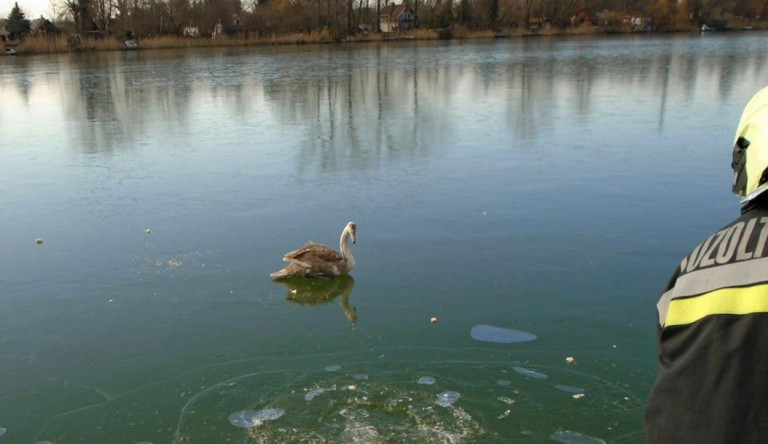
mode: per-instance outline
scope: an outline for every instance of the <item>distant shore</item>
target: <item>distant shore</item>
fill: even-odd
[[[136,40],[136,48],[115,37],[75,39],[62,35],[53,37],[43,36],[31,36],[12,44],[6,44],[6,48],[13,48],[16,55],[48,54],[76,52],[200,48],[284,45],[321,44],[367,42],[385,42],[409,40],[456,40],[571,36],[625,34],[652,34],[704,32],[698,27],[644,31],[633,30],[630,26],[609,27],[605,26],[591,26],[560,29],[555,27],[535,30],[521,28],[498,30],[471,30],[461,27],[448,30],[420,29],[388,33],[375,33],[357,34],[344,38],[331,38],[329,33],[324,31],[318,32],[263,36],[245,34],[228,36],[219,36],[215,39],[202,37],[196,38],[188,38],[168,35],[147,37]],[[768,30],[768,21],[755,24],[708,32],[720,32],[758,30]]]

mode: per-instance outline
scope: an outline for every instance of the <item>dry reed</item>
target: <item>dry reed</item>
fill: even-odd
[[[190,38],[175,36],[155,36],[139,39],[139,49],[159,49],[213,47],[221,47],[325,43],[346,41],[351,42],[373,42],[403,40],[435,40],[441,38],[468,39],[487,39],[497,37],[549,36],[570,35],[590,35],[610,32],[631,33],[630,27],[620,25],[612,27],[594,26],[590,27],[586,26],[565,29],[551,28],[529,31],[523,27],[499,30],[497,33],[490,30],[472,30],[463,26],[454,26],[449,32],[441,30],[419,29],[382,34],[378,33],[358,34],[342,39],[338,32],[324,29],[307,33],[295,33],[275,35],[260,35],[253,33],[234,36],[218,36],[214,39],[209,37]],[[41,54],[62,53],[72,51],[103,51],[126,50],[124,42],[114,38],[90,39],[75,39],[62,36],[51,37],[41,36],[32,36],[27,38],[15,48],[18,54]],[[767,23],[760,23],[754,25],[754,29],[764,29]]]
[[[18,54],[47,54],[67,52],[69,51],[69,46],[65,37],[60,36],[56,37],[32,36],[24,40],[15,48]]]

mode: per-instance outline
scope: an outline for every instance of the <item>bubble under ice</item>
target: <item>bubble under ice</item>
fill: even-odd
[[[509,386],[511,385],[511,381],[504,379],[500,379],[496,381],[496,384],[500,386]]]
[[[370,377],[366,374],[356,374],[352,377],[355,379],[362,380],[368,380],[369,378]]]
[[[555,386],[558,390],[573,394],[579,394],[584,393],[585,390],[582,388],[564,385],[555,385]]]
[[[4,435],[5,434],[7,430],[5,428],[1,427],[0,428],[0,436]]]
[[[600,438],[596,438],[581,434],[576,432],[566,430],[564,431],[560,431],[553,433],[550,437],[551,440],[564,444],[606,444],[606,442]]]
[[[451,391],[447,391],[441,393],[437,395],[436,404],[443,407],[447,407],[453,405],[460,397],[460,393]]]
[[[283,416],[286,412],[282,409],[274,408],[266,408],[256,412],[255,419],[262,421],[269,421],[278,419]]]
[[[513,343],[528,342],[537,339],[537,337],[531,333],[515,330],[493,326],[480,324],[473,327],[471,330],[470,334],[473,339],[483,342],[502,343]]]
[[[333,372],[337,371],[341,369],[341,366],[339,365],[330,365],[326,367],[325,366],[325,371],[328,372]]]
[[[436,382],[434,378],[429,376],[422,376],[424,377],[420,377],[418,381],[418,384],[427,385],[432,385]]]
[[[521,367],[514,367],[514,371],[519,374],[528,377],[535,379],[547,379],[548,377],[547,375],[528,369]]]
[[[259,426],[265,421],[275,420],[286,414],[283,409],[268,408],[257,411],[251,410],[243,410],[232,413],[229,417],[229,420],[232,425],[242,428],[250,428]]]
[[[229,420],[231,424],[237,427],[244,428],[249,428],[253,426],[252,419],[252,415],[255,411],[245,410],[241,410],[233,413],[229,415]]]
[[[311,390],[305,394],[304,398],[307,402],[311,401],[317,396],[327,391],[327,389],[321,388],[317,388],[312,390]]]

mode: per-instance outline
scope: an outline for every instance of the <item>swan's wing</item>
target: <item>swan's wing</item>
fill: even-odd
[[[311,268],[313,264],[317,265],[337,262],[343,259],[340,253],[331,248],[324,245],[310,242],[298,249],[284,255],[283,260],[290,263],[294,263],[302,266],[306,268]]]

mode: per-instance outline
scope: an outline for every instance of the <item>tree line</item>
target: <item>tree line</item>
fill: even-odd
[[[96,36],[133,35],[141,37],[165,35],[183,35],[186,27],[189,35],[210,36],[217,32],[230,35],[270,35],[324,32],[336,39],[362,32],[378,32],[382,11],[389,11],[387,0],[53,0],[51,7],[54,22],[77,33]],[[710,23],[748,22],[762,19],[767,4],[765,0],[410,0],[407,9],[415,18],[411,26],[432,29],[447,29],[462,27],[471,30],[497,30],[546,26],[558,28],[593,26],[614,27],[631,26],[635,17],[646,27],[659,30],[685,28]],[[29,22],[16,4],[8,18],[8,26],[18,35],[29,31]]]

